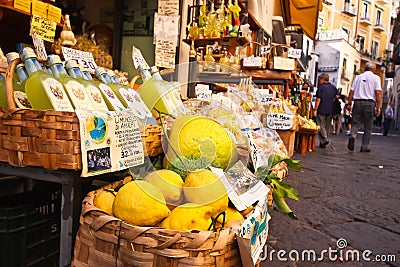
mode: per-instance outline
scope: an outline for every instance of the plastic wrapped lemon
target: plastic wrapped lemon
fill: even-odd
[[[236,145],[228,131],[222,127],[219,123],[211,119],[202,116],[194,115],[184,115],[175,120],[171,128],[169,139],[168,159],[178,156],[184,156],[193,159],[204,158],[209,160],[212,166],[224,169],[234,164],[237,160],[237,154]]]
[[[228,207],[228,197],[227,192],[224,185],[220,180],[214,173],[206,169],[202,169],[204,170],[199,170],[189,173],[186,178],[183,189],[185,198],[188,202],[195,203],[200,205],[204,205],[211,206],[215,209],[213,215],[214,218],[219,213],[226,210]]]
[[[113,208],[113,214],[118,218],[134,225],[141,226],[155,226],[162,220],[169,215],[170,211],[166,205],[164,197],[162,193],[158,188],[146,181],[136,180],[138,181],[132,181],[121,187],[114,201]]]
[[[174,230],[186,231],[195,230],[203,231],[207,231],[212,222],[211,216],[214,212],[214,208],[209,206],[203,206],[192,203],[186,203],[186,204],[176,207],[171,213],[160,225],[159,227]]]
[[[183,197],[183,192],[182,187],[184,183],[180,175],[170,170],[163,169],[152,172],[146,176],[144,180],[152,184],[162,191],[164,197],[167,204],[175,205],[175,206],[181,202]]]

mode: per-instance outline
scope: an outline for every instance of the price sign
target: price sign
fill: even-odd
[[[40,38],[34,33],[32,34],[32,38],[35,49],[36,54],[39,60],[47,60],[47,55],[44,44],[44,41]]]
[[[54,39],[57,23],[53,21],[47,19],[36,15],[32,15],[31,26],[31,33],[33,33],[37,35],[37,36],[45,41],[52,42],[54,42]]]
[[[261,157],[259,149],[258,149],[256,144],[255,144],[251,131],[247,131],[246,134],[246,135],[248,139],[250,154],[251,159],[253,163],[254,168],[257,169],[259,166],[258,162],[260,161]]]
[[[275,113],[268,113],[267,118],[267,127],[271,129],[280,130],[286,130],[290,129],[293,125],[294,116],[293,114]]]
[[[302,49],[301,51],[301,49],[289,48],[288,55],[289,58],[301,58]]]
[[[212,98],[212,91],[210,90],[208,85],[198,84],[195,89],[196,97],[197,99],[209,102]]]
[[[93,55],[91,52],[87,52],[79,50],[72,49],[67,47],[62,47],[62,51],[65,59],[66,61],[69,60],[73,59],[77,61],[79,65],[80,64],[83,65],[90,73],[94,73],[97,68],[97,66],[94,60]]]
[[[243,60],[243,66],[250,67],[261,67],[262,65],[262,58],[260,57],[256,57],[253,56],[249,57],[245,57]]]
[[[273,103],[273,100],[275,96],[273,92],[271,95],[268,90],[262,89],[255,89],[256,96],[259,105],[269,105]]]
[[[228,86],[227,91],[229,93],[238,93],[239,92],[239,88],[236,86]]]
[[[141,51],[135,47],[133,45],[132,50],[132,57],[135,68],[138,69],[140,65],[148,69],[149,68],[150,68],[146,61],[142,55]]]

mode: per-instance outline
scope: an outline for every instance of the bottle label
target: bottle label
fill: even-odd
[[[113,92],[111,88],[105,84],[99,84],[99,88],[105,97],[111,105],[115,111],[121,111],[125,109],[125,108],[118,98],[117,97]]]
[[[75,109],[94,110],[95,110],[85,89],[83,85],[76,81],[72,80],[69,81],[65,83],[65,88],[69,96],[71,101],[75,107]]]
[[[88,85],[87,87],[86,85],[86,90],[90,98],[95,109],[95,110],[104,111],[108,111],[107,105],[104,100],[99,89],[96,87],[92,85]]]
[[[26,94],[26,93],[19,91],[14,91],[14,99],[16,104],[18,108],[29,109],[33,108],[32,107],[30,103]]]
[[[145,117],[149,118],[153,117],[152,113],[150,111],[146,105],[145,105],[140,96],[139,93],[132,89],[128,89],[127,92],[131,97],[132,99],[130,106],[135,112],[143,114],[140,116],[138,116],[139,118],[144,119]]]
[[[73,112],[74,110],[63,87],[63,86],[60,82],[53,78],[46,78],[42,80],[41,81],[41,82],[46,93],[55,111],[68,111]]]

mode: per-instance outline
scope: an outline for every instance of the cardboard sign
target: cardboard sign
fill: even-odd
[[[80,135],[82,155],[82,172],[81,176],[85,177],[122,170],[138,165],[143,164],[144,160],[143,146],[139,126],[136,118],[131,111],[127,110],[121,113],[81,110],[75,110],[80,124]]]
[[[45,41],[52,42],[50,43],[54,42],[55,33],[56,29],[57,23],[48,19],[34,15],[32,16],[31,25],[31,32],[35,34],[40,38]]]
[[[145,68],[145,69],[149,69],[150,68],[146,61],[142,55],[141,51],[135,47],[133,45],[132,48],[132,57],[135,68],[138,69],[140,65],[141,66]]]
[[[268,113],[267,116],[267,127],[271,129],[280,130],[288,130],[293,126],[294,116],[293,114],[277,113]]]
[[[66,47],[62,47],[62,51],[65,61],[71,60],[72,59],[76,60],[79,64],[83,65],[90,73],[94,73],[97,68],[97,66],[94,60],[92,52],[88,52],[74,49]]]
[[[44,45],[44,41],[40,38],[34,33],[33,32],[32,37],[33,43],[35,48],[35,52],[39,60],[43,60],[43,61],[47,60],[47,55],[46,50]]]
[[[268,234],[270,216],[268,213],[268,202],[266,197],[263,201],[259,201],[254,210],[251,214],[249,214],[245,220],[238,229],[237,234],[237,238],[241,257],[242,261],[242,265],[245,267],[255,266],[262,252],[267,240]]]
[[[245,57],[243,60],[243,66],[248,67],[261,67],[262,65],[262,58],[260,57],[256,57],[253,56],[249,57]]]
[[[48,5],[48,11],[47,18],[51,20],[57,22],[55,23],[60,23],[61,21],[62,14],[62,10],[59,8],[52,5]]]
[[[13,3],[14,8],[18,9],[27,13],[30,13],[31,11],[31,1],[29,0],[14,0],[14,5]]]
[[[261,89],[254,89],[255,95],[259,105],[269,105],[273,103],[273,99],[275,98],[275,93],[270,94],[269,90]]]
[[[35,15],[39,16],[43,18],[47,18],[47,8],[48,4],[45,3],[37,0],[33,0],[35,1],[32,1],[32,14]]]
[[[288,53],[288,57],[291,58],[301,58],[302,49],[301,51],[301,49],[289,48]]]

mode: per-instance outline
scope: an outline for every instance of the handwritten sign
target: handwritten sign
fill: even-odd
[[[179,0],[158,0],[158,13],[162,15],[172,16],[177,15],[179,15]]]
[[[212,91],[209,89],[209,85],[201,84],[197,84],[195,88],[195,90],[196,98],[203,101],[207,101],[207,102],[211,101],[212,97]]]
[[[135,68],[138,69],[140,65],[141,66],[145,68],[145,69],[149,69],[150,68],[143,56],[140,50],[134,46],[132,46],[132,58]]]
[[[293,126],[294,116],[293,114],[275,113],[268,113],[267,118],[267,127],[271,129],[280,130],[287,130],[291,128]]]
[[[269,105],[273,103],[273,99],[275,98],[275,93],[270,94],[269,90],[261,89],[254,89],[255,91],[256,99],[258,100],[258,104],[261,105]]]
[[[46,50],[44,45],[44,41],[38,37],[34,32],[32,35],[32,38],[35,49],[36,54],[39,60],[47,60],[47,55]]]
[[[237,231],[237,236],[240,253],[242,260],[243,266],[254,266],[257,262],[263,250],[267,240],[268,235],[270,215],[268,213],[268,202],[266,197],[263,201],[259,201],[254,210],[245,220],[240,226]]]
[[[29,0],[14,0],[14,5],[13,3],[14,8],[21,10],[27,13],[30,13],[31,3],[31,1]]]
[[[37,36],[45,41],[52,42],[54,42],[55,33],[56,29],[57,23],[48,19],[34,15],[32,16],[31,25],[31,32],[37,35]]]
[[[243,58],[243,66],[250,67],[261,67],[262,65],[262,59],[261,57],[257,57],[251,56],[252,57],[247,57]]]
[[[82,172],[81,176],[85,177],[122,170],[138,165],[142,164],[144,160],[143,146],[140,132],[137,120],[133,113],[128,110],[120,113],[82,110],[75,110],[80,124],[80,132],[82,156]]]
[[[289,48],[288,53],[288,57],[291,58],[301,58],[302,49],[301,51],[301,49]]]
[[[270,48],[269,46],[261,46],[260,49],[260,54],[262,55],[266,55],[268,52]]]
[[[64,57],[66,61],[69,60],[73,59],[77,61],[80,65],[84,66],[90,73],[94,73],[97,68],[97,66],[94,60],[92,52],[88,52],[74,49],[66,47],[62,47],[62,52]]]

